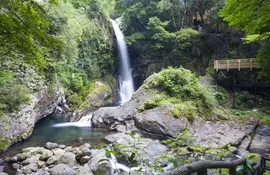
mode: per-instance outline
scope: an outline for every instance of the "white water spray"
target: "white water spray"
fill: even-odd
[[[134,92],[134,87],[131,70],[130,68],[129,57],[124,35],[122,31],[120,30],[119,26],[116,21],[112,20],[111,21],[113,26],[117,41],[119,56],[120,54],[120,66],[121,66],[119,82],[120,86],[120,90],[121,104],[130,100],[132,95]]]
[[[82,117],[78,122],[70,122],[55,124],[51,126],[54,127],[68,127],[72,126],[79,127],[91,127],[92,125],[92,120],[91,122],[92,117],[92,113],[91,113],[87,115]]]

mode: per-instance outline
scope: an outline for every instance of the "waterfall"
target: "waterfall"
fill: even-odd
[[[118,50],[120,57],[120,71],[119,82],[120,88],[119,88],[121,100],[121,104],[130,100],[132,95],[134,91],[134,87],[133,82],[132,75],[130,67],[129,58],[127,47],[125,40],[124,34],[123,33],[120,29],[119,26],[116,21],[112,20],[111,20],[116,37],[117,40]]]
[[[51,126],[54,127],[68,127],[72,126],[79,127],[91,127],[92,125],[92,120],[91,122],[92,117],[92,113],[91,113],[87,115],[82,117],[78,122],[70,122],[55,124]]]

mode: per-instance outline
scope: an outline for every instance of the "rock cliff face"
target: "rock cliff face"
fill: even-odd
[[[12,144],[18,141],[28,138],[31,134],[34,126],[37,121],[54,112],[57,106],[63,102],[64,98],[64,90],[58,83],[46,88],[44,88],[38,92],[30,95],[31,97],[29,104],[22,105],[17,113],[4,116],[0,118],[0,151],[5,149]]]

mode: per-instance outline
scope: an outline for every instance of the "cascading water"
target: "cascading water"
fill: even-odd
[[[120,75],[119,82],[120,86],[119,91],[120,89],[121,104],[130,100],[132,95],[134,92],[134,86],[133,82],[132,75],[129,62],[129,57],[124,35],[122,31],[120,30],[119,26],[116,21],[112,20],[111,21],[113,26],[117,41],[119,56],[120,54]]]
[[[79,127],[91,127],[92,125],[92,120],[91,122],[92,117],[92,113],[91,113],[87,115],[82,117],[78,122],[70,122],[55,124],[51,126],[54,127],[68,127],[72,126]]]

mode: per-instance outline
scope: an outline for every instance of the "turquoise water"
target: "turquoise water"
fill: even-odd
[[[105,142],[104,137],[115,132],[109,131],[104,129],[87,127],[76,127],[72,126],[66,127],[52,127],[53,124],[67,122],[63,117],[49,116],[37,122],[34,128],[32,135],[26,140],[13,145],[4,153],[1,155],[0,153],[0,158],[6,156],[12,156],[20,152],[23,148],[30,147],[41,146],[45,146],[46,142],[55,142],[59,144],[63,144],[69,146],[77,146],[87,142],[88,143],[95,145]]]

